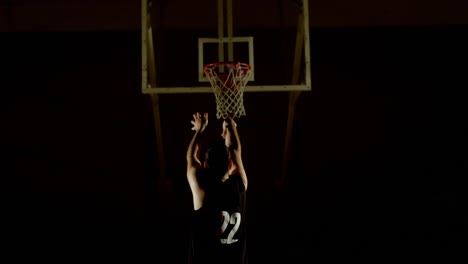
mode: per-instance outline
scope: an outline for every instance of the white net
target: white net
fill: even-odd
[[[244,89],[249,79],[251,68],[248,64],[242,63],[213,63],[205,66],[204,69],[206,75],[212,86],[215,96],[217,108],[217,118],[220,119],[237,118],[246,115],[243,98]]]

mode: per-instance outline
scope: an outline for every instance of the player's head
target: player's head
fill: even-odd
[[[229,170],[230,160],[230,154],[229,150],[225,144],[224,140],[216,140],[210,145],[205,153],[205,167],[209,169],[221,177]]]

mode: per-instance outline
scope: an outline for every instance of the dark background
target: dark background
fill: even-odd
[[[466,194],[461,179],[466,173],[465,126],[466,65],[467,57],[466,23],[431,23],[431,17],[422,17],[422,23],[412,23],[389,16],[376,25],[347,23],[333,24],[324,19],[311,28],[311,43],[313,91],[302,94],[298,102],[293,134],[291,170],[281,192],[274,189],[274,179],[280,172],[287,111],[287,93],[245,93],[248,116],[238,122],[245,150],[244,159],[249,175],[249,243],[252,263],[284,263],[399,260],[452,262],[456,258],[466,258],[462,251],[466,248]],[[189,122],[193,111],[211,111],[214,118],[214,98],[207,94],[161,95],[160,99],[169,186],[158,186],[157,150],[150,97],[141,93],[141,63],[140,30],[135,27],[112,26],[103,22],[77,29],[39,30],[6,23],[0,36],[1,60],[2,175],[1,179],[3,236],[7,252],[17,259],[28,258],[38,260],[68,262],[76,260],[116,261],[125,259],[137,263],[184,263],[191,197],[184,175],[185,151],[191,135]],[[126,21],[138,27],[137,13]],[[217,133],[218,121],[212,118],[213,134]]]

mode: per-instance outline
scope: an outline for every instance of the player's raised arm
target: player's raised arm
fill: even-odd
[[[194,153],[193,157],[196,163],[195,166],[197,166],[200,170],[203,166],[203,165],[200,159],[201,146],[204,136],[203,138],[203,133],[205,130],[208,124],[208,114],[206,111],[203,116],[202,123],[200,130],[199,140],[195,141],[194,149],[193,153]]]
[[[243,164],[241,152],[242,152],[242,147],[237,127],[237,123],[232,119],[228,119],[223,125],[226,129],[226,135],[225,139],[226,145],[230,148],[232,155],[233,153],[233,158],[234,164],[236,168],[236,172],[240,175],[247,191],[248,181],[244,166]]]
[[[187,151],[186,157],[187,161],[187,172],[186,176],[192,193],[194,205],[194,210],[201,208],[203,202],[204,194],[204,190],[201,188],[197,178],[197,165],[200,161],[197,161],[197,146],[201,138],[201,134],[202,128],[205,129],[208,123],[207,121],[203,122],[201,114],[197,112],[193,115],[193,119],[191,122],[193,126],[192,129],[194,132],[192,139],[189,144]],[[207,114],[204,115],[207,117]]]

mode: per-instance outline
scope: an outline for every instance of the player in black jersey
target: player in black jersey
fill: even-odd
[[[223,122],[222,140],[216,140],[210,144],[206,151],[203,163],[197,156],[200,149],[199,143],[202,135],[208,124],[208,114],[195,113],[192,122],[194,134],[187,151],[187,178],[192,194],[194,209],[191,221],[191,228],[189,248],[189,264],[208,263],[244,264],[248,262],[246,228],[246,203],[247,177],[241,157],[241,146],[236,123],[232,118]]]

